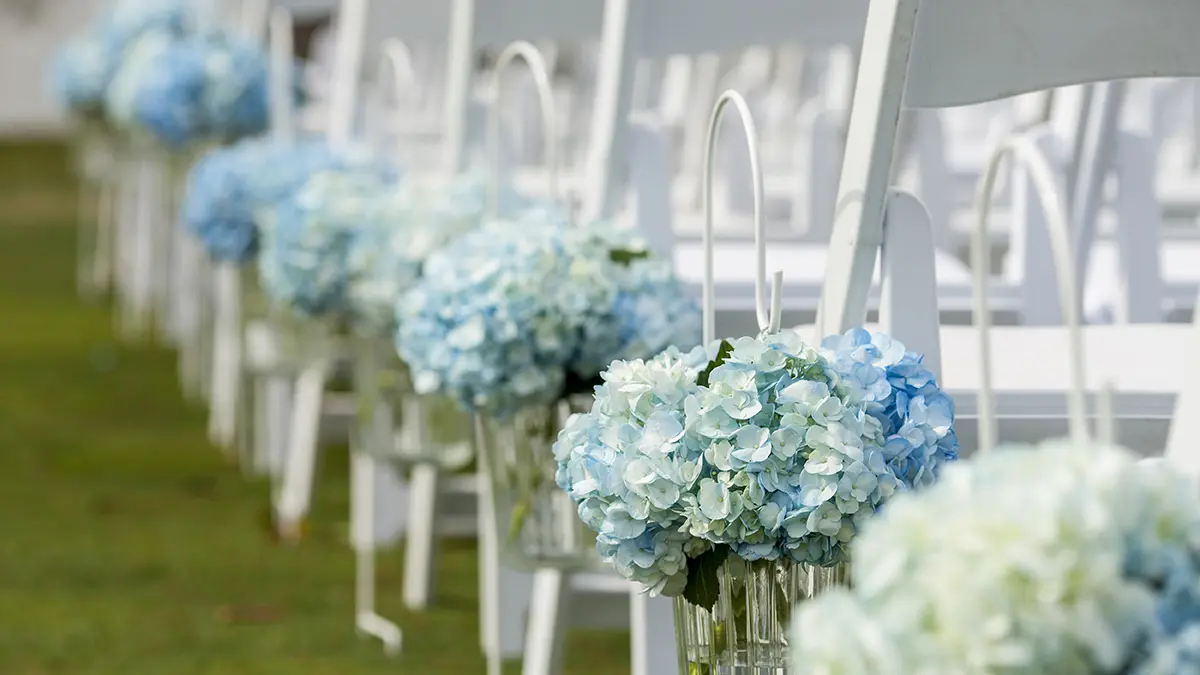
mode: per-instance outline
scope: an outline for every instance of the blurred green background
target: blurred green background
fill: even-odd
[[[352,555],[347,545],[348,485],[346,451],[334,449],[325,454],[307,539],[294,548],[275,543],[268,526],[268,485],[245,476],[206,441],[203,411],[184,404],[175,375],[175,355],[162,347],[117,345],[109,307],[78,300],[74,288],[77,193],[66,145],[30,141],[0,145],[0,675],[340,675],[390,673],[453,675],[485,672],[478,637],[475,542],[453,540],[444,546],[435,607],[420,615],[402,611],[399,600],[400,553],[380,554],[380,612],[398,619],[405,632],[403,654],[394,660],[384,656],[379,643],[355,636],[352,625]],[[568,637],[567,674],[612,675],[628,672],[628,634],[579,630]],[[519,664],[510,663],[505,672],[519,673]]]

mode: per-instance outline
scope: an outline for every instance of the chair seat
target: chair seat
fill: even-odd
[[[1195,336],[1191,324],[1130,324],[1126,325],[1096,325],[1083,327],[1084,351],[1087,362],[1086,384],[1091,391],[1108,385],[1121,392],[1172,393],[1179,390],[1180,357],[1194,348]],[[1062,392],[1069,380],[1069,361],[1063,356],[1069,352],[1066,329],[1062,327],[999,326],[991,329],[994,386],[999,391]],[[978,333],[974,326],[943,326],[940,330],[944,385],[951,389],[974,390],[979,386],[979,362]]]
[[[816,309],[825,275],[827,248],[824,244],[786,242],[768,246],[767,259],[768,272],[780,269],[784,271],[782,300],[783,308],[789,311],[811,311]],[[728,242],[718,241],[714,258],[715,298],[717,309],[739,309],[753,304],[755,264],[755,249],[752,242]],[[937,251],[935,255],[936,274],[939,288],[939,305],[942,311],[969,311],[972,293],[970,269],[948,253]],[[698,241],[680,241],[675,245],[674,262],[680,276],[697,289],[701,287],[703,275],[703,247]],[[996,277],[990,284],[992,307],[998,310],[1016,310],[1019,300],[1018,288]],[[875,274],[876,287],[873,296],[878,297],[879,266],[877,262]]]
[[[1191,324],[1131,324],[1127,325],[1094,325],[1084,327],[1085,357],[1087,361],[1086,385],[1091,395],[1110,385],[1114,393],[1114,412],[1117,417],[1144,419],[1169,419],[1173,414],[1175,395],[1182,388],[1180,359],[1196,342]],[[995,326],[991,329],[992,377],[997,416],[1016,418],[1060,418],[1066,416],[1065,394],[1070,376],[1066,330],[1062,327]],[[939,332],[942,356],[941,386],[954,398],[959,416],[977,416],[977,394],[980,383],[978,333],[974,326],[941,326]],[[812,337],[813,326],[797,326],[802,335]]]
[[[1159,255],[1163,284],[1164,300],[1168,307],[1176,309],[1195,307],[1197,291],[1200,290],[1200,240],[1186,239],[1168,239],[1162,242]],[[1089,288],[1094,288],[1108,294],[1115,293],[1119,278],[1118,246],[1112,239],[1095,242],[1089,264],[1087,284]]]

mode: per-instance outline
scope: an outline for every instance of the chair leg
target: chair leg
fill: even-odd
[[[562,672],[564,649],[572,590],[568,573],[555,569],[541,569],[534,573],[528,624],[526,628],[526,634],[522,675],[558,675]]]
[[[282,478],[287,461],[290,435],[294,382],[289,376],[273,375],[266,376],[264,385],[265,395],[265,460],[269,474],[276,478]]]
[[[301,537],[303,522],[309,510],[317,456],[319,428],[327,374],[327,363],[317,362],[308,366],[296,381],[288,445],[288,452],[276,507],[279,532],[283,538],[294,541]]]
[[[355,629],[361,634],[378,638],[384,645],[385,653],[395,655],[400,652],[402,640],[402,632],[398,625],[377,613],[375,606],[376,588],[374,523],[375,519],[374,487],[379,467],[375,459],[365,452],[352,450],[351,463],[351,538],[356,557],[355,596]]]
[[[433,590],[437,541],[436,524],[436,507],[439,489],[439,469],[431,464],[419,464],[413,468],[409,485],[408,521],[406,525],[403,593],[404,605],[411,610],[423,610],[428,606]]]
[[[221,264],[215,267],[213,277],[214,294],[213,299],[213,355],[208,434],[211,441],[223,449],[231,449],[235,442],[240,389],[238,385],[242,364],[242,335],[240,299],[240,267],[228,264]]]
[[[667,675],[676,671],[678,664],[677,646],[674,623],[674,609],[672,599],[664,597],[651,597],[636,587],[631,588],[630,621],[631,647],[631,675]]]

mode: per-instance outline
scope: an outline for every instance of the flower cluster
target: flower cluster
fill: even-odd
[[[362,224],[379,205],[381,196],[399,189],[399,173],[384,161],[362,163],[350,169],[325,171],[314,174],[289,197],[280,201],[263,224],[259,269],[263,289],[272,300],[287,307],[299,315],[341,321],[348,319],[347,290],[353,280],[350,252],[356,247],[356,240],[364,236]]]
[[[873,333],[858,327],[838,336],[831,336],[822,342],[822,352],[844,381],[858,389],[854,397],[866,403],[868,413],[880,420],[885,438],[884,453],[889,465],[900,480],[910,487],[923,487],[934,483],[942,466],[958,457],[958,441],[953,429],[954,407],[952,399],[941,391],[933,374],[923,366],[921,356],[907,351],[902,343],[883,333]]]
[[[68,110],[90,118],[98,118],[103,115],[106,92],[115,66],[116,56],[110,43],[97,35],[87,34],[67,43],[56,56],[51,66],[50,81],[52,92]]]
[[[113,122],[123,127],[145,131],[169,147],[178,149],[201,140],[232,140],[264,131],[268,123],[268,63],[262,49],[253,43],[222,33],[207,33],[179,39],[163,33],[150,33],[138,39],[131,48],[114,75],[108,94],[108,113]]]
[[[403,297],[398,310],[397,349],[414,373],[414,382],[420,392],[441,391],[469,409],[486,409],[490,415],[504,417],[528,405],[545,404],[571,394],[589,391],[600,370],[615,357],[650,357],[675,342],[688,347],[699,340],[699,311],[663,261],[653,259],[630,238],[600,223],[574,227],[552,211],[527,210],[508,219],[491,221],[447,245],[427,260],[422,281]]]
[[[395,326],[397,300],[421,278],[426,258],[452,240],[480,226],[489,207],[489,184],[483,175],[469,174],[453,178],[448,184],[430,186],[407,180],[396,190],[383,191],[369,209],[357,217],[358,231],[348,251],[346,301],[353,320],[360,328],[375,333],[388,332]],[[501,216],[517,212],[529,206],[530,202],[508,186],[500,186],[496,208]]]
[[[180,38],[197,29],[202,18],[196,9],[184,0],[120,0],[87,31],[67,42],[51,64],[51,88],[66,108],[89,117],[101,117],[105,111],[107,91],[113,76],[127,50],[143,35],[153,33]]]
[[[1121,449],[1055,443],[1039,447],[1006,449],[946,471],[938,486],[898,500],[854,543],[853,590],[834,591],[802,606],[795,621],[792,645],[797,673],[869,674],[1110,673],[1121,675],[1200,673],[1200,491],[1194,481],[1162,463],[1139,464]]]
[[[182,213],[185,226],[202,241],[213,260],[240,264],[253,259],[258,254],[262,212],[283,201],[303,186],[310,176],[323,171],[344,170],[370,166],[377,161],[373,155],[356,148],[336,151],[322,139],[287,141],[268,138],[258,138],[210,151],[192,167]]]
[[[597,380],[597,375],[613,361],[652,357],[670,346],[689,348],[700,342],[700,310],[669,265],[651,255],[644,242],[628,230],[614,229],[603,223],[593,223],[567,232],[572,248],[586,252],[589,258],[599,261],[597,269],[603,272],[597,279],[608,283],[611,302],[575,306],[574,318],[582,337],[569,363],[573,374],[585,381]]]
[[[615,361],[603,375],[591,413],[575,416],[560,434],[554,450],[559,465],[556,482],[578,503],[580,518],[596,532],[600,556],[626,578],[645,584],[653,592],[676,596],[690,584],[688,559],[713,554],[718,565],[730,552],[743,560],[789,560],[826,566],[846,560],[848,542],[893,493],[909,487],[889,464],[884,426],[857,383],[845,377],[792,330],[753,338],[741,338],[683,355],[670,350],[651,360]]]
[[[55,91],[66,107],[92,117],[101,117],[122,128],[145,133],[175,150],[201,140],[228,141],[262,132],[268,123],[268,61],[262,47],[253,42],[219,30],[212,16],[195,3],[182,0],[122,0],[93,29],[69,45],[55,62],[51,76]]]

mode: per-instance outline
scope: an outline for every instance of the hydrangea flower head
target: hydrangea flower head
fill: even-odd
[[[522,213],[505,220],[492,219],[426,258],[423,280],[402,297],[397,308],[397,347],[402,359],[410,366],[418,393],[442,392],[470,408],[486,408],[500,412],[514,411],[530,403],[549,402],[561,387],[564,376],[562,367],[573,344],[568,325],[559,319],[556,291],[563,277],[562,231],[566,224],[552,214]]]
[[[315,173],[296,191],[277,205],[263,229],[263,247],[259,258],[260,280],[269,297],[302,316],[327,318],[339,322],[349,318],[348,289],[355,279],[350,252],[361,233],[363,218],[370,218],[380,202],[380,194],[398,189],[398,175],[387,163],[380,161],[372,164]]]
[[[124,128],[136,127],[140,105],[145,105],[139,99],[143,81],[148,79],[153,80],[156,76],[154,72],[177,41],[176,37],[165,31],[149,31],[140,35],[127,46],[114,72],[105,97],[105,107],[109,118],[116,124]]]
[[[211,47],[198,39],[166,40],[152,60],[137,63],[137,68],[125,71],[126,77],[136,77],[131,124],[146,131],[170,148],[181,149],[190,143],[207,135],[210,121],[202,107],[208,81],[206,64]]]
[[[650,357],[671,346],[690,348],[699,342],[701,319],[699,307],[669,265],[651,255],[644,241],[629,230],[614,228],[608,223],[597,221],[573,228],[566,233],[571,239],[571,246],[598,262],[588,270],[603,275],[594,284],[610,286],[607,291],[612,297],[611,303],[599,304],[580,303],[575,307],[578,326],[583,335],[577,352],[572,358],[572,371],[581,378],[592,379],[613,361]]]
[[[834,592],[803,605],[796,619],[792,646],[798,673],[876,673],[878,665],[830,650],[813,626],[828,622],[829,612],[856,618],[839,626],[844,644],[871,645],[872,652],[886,656],[894,672],[961,673],[1113,673],[1121,675],[1196,672],[1200,664],[1200,494],[1194,481],[1161,464],[1139,465],[1125,452],[1112,448],[1053,443],[1038,447],[1003,450],[948,469],[939,484],[896,500],[854,545],[854,589]]]
[[[896,475],[909,487],[923,487],[933,483],[944,464],[958,458],[958,443],[954,428],[954,405],[952,399],[940,389],[933,373],[923,366],[921,356],[908,351],[902,343],[883,333],[873,333],[857,327],[841,335],[828,337],[822,343],[822,352],[845,382],[854,387],[857,396],[865,402],[868,412],[881,422],[885,439],[885,457]]]
[[[181,31],[171,22],[146,22],[147,28],[128,40],[113,38],[121,55],[115,68],[105,98],[106,112],[113,121],[127,129],[143,131],[173,150],[203,140],[231,141],[264,131],[268,123],[268,59],[260,45],[210,28],[194,31]]]
[[[426,258],[449,242],[482,225],[488,207],[488,183],[482,175],[468,174],[457,176],[444,185],[424,185],[408,180],[398,188],[382,191],[376,204],[359,219],[360,226],[349,251],[353,281],[349,284],[347,301],[357,324],[372,332],[389,331],[395,326],[397,300],[421,278]],[[528,208],[531,202],[506,185],[500,188],[498,209],[502,216]]]
[[[626,578],[644,583],[655,592],[678,593],[686,581],[687,565],[674,566],[674,557],[681,549],[688,558],[718,546],[745,560],[790,560],[824,566],[844,561],[848,545],[863,524],[893,493],[905,487],[885,460],[883,426],[825,358],[791,330],[752,338],[741,338],[683,355],[671,350],[649,361],[616,361],[602,376],[591,412],[577,417],[560,435],[555,447],[559,484],[579,505],[580,516],[596,533],[601,556]],[[675,548],[650,545],[638,537],[661,530]],[[662,580],[656,550],[669,557],[670,581]]]
[[[194,165],[189,176],[187,194],[183,206],[184,225],[203,242],[210,256],[215,260],[240,264],[253,259],[258,253],[263,210],[272,208],[299,190],[311,175],[321,172],[370,167],[378,161],[372,154],[357,147],[336,151],[322,139],[287,141],[270,138],[256,138],[210,151]]]
[[[119,54],[103,36],[95,34],[86,34],[68,42],[56,56],[51,67],[50,80],[51,88],[56,98],[69,110],[88,116],[98,116],[103,114],[105,97]]]
[[[268,57],[260,45],[248,40],[227,35],[221,35],[207,42],[204,56],[205,90],[201,100],[202,114],[210,128],[211,135],[222,140],[234,140],[263,133],[269,125],[269,68]],[[292,93],[298,99],[300,91]]]
[[[634,242],[601,225],[570,226],[555,210],[528,209],[508,218],[489,221],[475,231],[456,239],[426,261],[423,280],[402,299],[398,312],[397,346],[402,357],[409,364],[420,392],[442,391],[470,409],[486,409],[489,414],[503,417],[523,407],[548,403],[569,394],[588,391],[604,365],[621,356],[648,357],[677,340],[686,345],[694,343],[699,332],[699,314],[694,303],[663,269],[667,262],[650,259],[641,261],[649,269],[633,268],[624,247]],[[663,329],[660,322],[645,321],[646,332],[634,321],[655,311],[673,323]],[[656,273],[666,277],[655,287]]]

